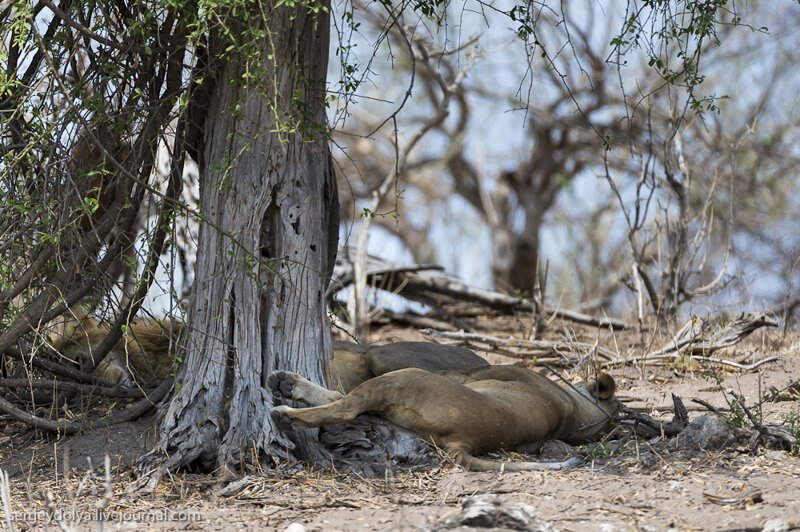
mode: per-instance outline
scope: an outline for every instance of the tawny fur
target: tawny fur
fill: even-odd
[[[331,360],[326,362],[326,377],[330,389],[343,393],[348,393],[367,380],[392,371],[412,367],[429,371],[458,370],[466,370],[490,365],[486,361],[468,348],[457,346],[449,346],[427,342],[404,341],[381,345],[358,344],[345,341],[334,341],[333,346],[333,355]]]
[[[308,408],[275,407],[273,417],[280,423],[296,429],[346,423],[362,413],[371,413],[417,433],[454,455],[459,463],[472,470],[510,470],[557,469],[576,465],[580,460],[555,463],[537,462],[515,462],[503,464],[477,458],[476,454],[500,450],[535,451],[547,440],[558,439],[574,445],[591,441],[606,430],[618,405],[613,378],[602,373],[596,381],[571,387],[562,387],[533,371],[515,366],[488,366],[432,372],[413,367],[389,372],[365,381],[347,394],[322,388],[293,373],[278,372],[270,376],[269,384],[277,394],[312,406]],[[437,352],[436,344],[429,344],[431,352]],[[403,363],[402,356],[398,353],[397,365]],[[347,376],[338,376],[341,381],[349,380]]]
[[[182,328],[180,324],[172,321],[140,320],[127,325],[121,338],[94,371],[96,376],[109,383],[129,385],[133,384],[144,385],[159,381],[172,374],[174,367],[177,342]],[[64,357],[74,362],[82,365],[94,360],[97,349],[109,333],[110,328],[108,324],[100,322],[92,316],[81,316],[82,312],[71,309],[48,326],[48,339],[52,347]]]

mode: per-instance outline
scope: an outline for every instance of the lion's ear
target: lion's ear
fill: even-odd
[[[616,390],[616,385],[613,377],[606,373],[600,373],[597,378],[597,379],[590,382],[588,388],[592,396],[602,400],[610,399],[614,394]]]

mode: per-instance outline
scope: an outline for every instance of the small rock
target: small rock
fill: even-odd
[[[736,442],[736,437],[734,431],[723,417],[714,414],[707,414],[694,419],[674,440],[674,447],[691,450],[720,450]]]
[[[763,527],[762,532],[785,532],[791,530],[792,526],[784,520],[779,518],[773,518],[775,519],[770,519],[765,522]]]
[[[670,491],[677,492],[682,495],[686,493],[686,489],[681,481],[670,480],[667,484],[667,489]]]
[[[433,530],[442,530],[463,527],[490,529],[498,529],[543,532],[557,532],[556,528],[541,517],[536,509],[529,505],[518,503],[506,503],[495,494],[486,494],[466,498],[463,502],[461,510],[444,518],[435,526]]]
[[[539,453],[539,459],[543,460],[564,461],[577,454],[577,450],[572,446],[560,440],[547,440],[542,446]]]
[[[307,528],[302,524],[298,522],[293,522],[288,525],[284,530],[284,532],[306,532]]]
[[[787,459],[788,453],[784,451],[778,450],[767,450],[764,454],[765,458],[776,461],[783,461]]]

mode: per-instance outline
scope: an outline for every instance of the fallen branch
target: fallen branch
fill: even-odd
[[[480,305],[507,314],[518,312],[531,313],[533,308],[533,302],[524,298],[511,296],[469,285],[442,273],[424,273],[433,270],[442,270],[442,266],[432,265],[408,266],[392,265],[373,256],[369,256],[366,272],[368,282],[387,291],[394,292],[408,299],[430,305],[432,295],[444,296],[456,301],[463,301],[476,305]],[[544,307],[544,313],[566,320],[592,326],[617,330],[629,329],[633,326],[619,319],[592,316],[578,312],[549,307]],[[345,260],[337,261],[332,283],[328,293],[329,296],[353,283],[353,267]],[[339,255],[348,253],[342,250]]]
[[[415,327],[423,329],[440,329],[450,331],[456,330],[456,326],[444,321],[410,312],[402,313],[398,313],[383,309],[383,315],[389,319],[397,323],[403,323]]]
[[[17,349],[13,347],[7,347],[3,354],[12,358],[28,363],[37,368],[48,371],[55,375],[79,382],[97,385],[109,385],[105,381],[93,375],[51,360],[37,356],[30,357],[25,355]]]
[[[366,256],[366,274],[368,281],[372,282],[384,276],[395,274],[417,272],[429,270],[444,271],[443,266],[435,264],[407,265],[397,265],[389,263],[371,255]],[[357,258],[350,249],[340,248],[337,257],[332,276],[326,295],[329,297],[353,283],[355,278],[354,263]]]
[[[411,273],[398,275],[407,283],[407,289],[399,293],[402,295],[415,289],[422,289],[432,292],[452,297],[456,299],[480,304],[505,313],[516,312],[532,312],[533,304],[530,300],[506,295],[496,292],[471,286],[444,275],[427,276]],[[631,325],[621,320],[595,317],[577,312],[547,307],[543,307],[544,313],[553,315],[559,318],[578,323],[617,330],[630,329]]]
[[[15,379],[0,379],[0,388],[12,388],[41,389],[62,392],[80,392],[90,394],[95,394],[115,398],[127,398],[136,399],[144,397],[148,391],[139,389],[120,387],[122,386],[105,386],[93,385],[43,379],[34,379],[32,380],[21,378]]]
[[[618,419],[622,425],[630,426],[636,435],[642,437],[649,439],[658,436],[663,436],[669,438],[676,436],[689,424],[688,412],[680,397],[672,394],[673,405],[672,409],[674,413],[672,421],[666,422],[657,421],[647,414],[641,412],[637,412],[625,406],[621,407],[621,414]]]
[[[622,360],[615,360],[604,363],[605,367],[633,364],[662,364],[677,359],[686,358],[703,363],[716,364],[732,367],[744,371],[751,371],[763,365],[780,359],[776,356],[768,357],[750,364],[743,364],[717,357],[707,356],[715,351],[735,345],[761,327],[779,325],[776,321],[762,314],[742,314],[724,326],[713,331],[709,330],[711,326],[704,320],[694,317],[676,334],[674,339],[662,348],[639,357]]]
[[[724,411],[730,411],[729,407],[725,409],[721,408],[718,408],[703,400],[698,398],[692,398],[691,401],[700,405],[704,407],[708,410],[715,414],[725,417],[724,415]]]
[[[609,367],[625,365],[635,363],[645,365],[662,365],[677,359],[685,358],[703,363],[717,364],[732,367],[744,371],[751,371],[767,363],[780,360],[780,357],[776,356],[767,357],[751,364],[742,364],[724,359],[715,357],[707,357],[691,355],[683,355],[679,353],[673,354],[664,354],[655,356],[647,355],[640,358],[623,360],[616,360],[603,363],[603,367]]]
[[[753,442],[759,435],[774,438],[786,446],[790,449],[796,448],[798,444],[797,437],[783,426],[779,425],[765,425],[760,422],[745,403],[744,398],[735,394],[731,394],[734,402],[738,405],[745,414],[752,425],[754,429],[742,429],[748,434]],[[692,401],[703,406],[712,412],[726,419],[729,419],[724,414],[723,409],[714,406],[698,398],[693,398]]]
[[[779,425],[767,425],[760,422],[745,403],[744,397],[731,393],[730,394],[741,408],[749,420],[753,427],[752,433],[774,438],[783,443],[790,449],[796,448],[798,444],[797,437],[784,427]]]
[[[480,350],[497,352],[518,358],[538,357],[544,355],[558,355],[557,362],[562,362],[569,359],[563,354],[564,351],[575,352],[588,352],[593,350],[599,355],[607,360],[611,360],[615,355],[612,351],[595,345],[581,342],[537,340],[527,340],[516,338],[501,338],[493,336],[473,333],[441,331],[432,329],[425,329],[420,331],[427,336],[455,340],[468,346]],[[545,363],[545,360],[537,360],[537,363]]]
[[[676,352],[684,354],[699,354],[706,356],[714,351],[734,345],[742,340],[758,329],[765,326],[778,327],[778,322],[764,314],[743,313],[724,326],[713,331],[709,331],[711,324],[700,318],[694,317],[688,321],[671,342],[661,349],[647,355],[651,357]]]
[[[82,421],[50,420],[31,414],[20,409],[0,396],[0,411],[5,413],[20,421],[41,429],[60,434],[73,434],[98,427],[106,427],[137,419],[154,408],[156,404],[162,400],[172,387],[172,379],[168,378],[163,381],[152,393],[125,409],[100,419]]]
[[[667,413],[672,411],[674,414],[674,405],[664,405],[630,406],[626,404],[626,408],[632,412],[645,413],[654,411]],[[690,405],[686,407],[687,412],[699,412],[708,410],[707,406],[698,404],[697,406]],[[619,396],[620,400],[625,403],[632,401],[645,401],[645,399],[637,398],[633,398],[629,396]],[[720,408],[719,411],[724,413],[730,409],[724,408]]]

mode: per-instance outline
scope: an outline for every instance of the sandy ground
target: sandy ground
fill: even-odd
[[[699,453],[692,459],[663,457],[654,467],[642,467],[631,460],[624,464],[587,467],[567,472],[533,472],[506,474],[464,472],[451,466],[376,481],[321,472],[304,471],[285,478],[253,477],[247,489],[234,497],[221,497],[209,481],[183,474],[167,482],[158,493],[144,496],[125,493],[129,478],[124,471],[115,474],[106,512],[108,529],[227,530],[284,530],[295,522],[310,530],[435,530],[447,516],[459,515],[462,501],[477,494],[497,494],[503,506],[528,505],[559,530],[761,530],[770,520],[790,526],[800,527],[800,460],[781,451],[769,451],[759,455]],[[17,530],[35,529],[45,525],[56,526],[44,501],[48,489],[58,502],[52,506],[65,523],[79,529],[96,527],[97,505],[103,501],[103,479],[100,473],[80,482],[81,478],[33,481],[21,478],[11,479],[12,510]]]
[[[65,440],[39,434],[0,416],[0,467],[10,472],[10,508],[15,530],[56,529],[60,524],[80,530],[98,527],[98,507],[104,508],[106,529],[227,530],[431,530],[458,526],[464,514],[462,504],[475,496],[496,495],[497,518],[488,522],[492,529],[535,529],[530,520],[515,521],[507,515],[535,515],[558,530],[787,530],[800,527],[800,459],[789,452],[742,440],[723,450],[692,450],[671,446],[660,439],[631,439],[611,452],[599,453],[593,463],[567,472],[470,473],[448,463],[416,472],[398,472],[377,480],[326,470],[298,469],[266,472],[243,479],[236,495],[224,496],[211,476],[182,472],[164,480],[155,494],[127,493],[133,477],[131,462],[152,444],[152,418]],[[667,420],[671,415],[671,392],[683,397],[693,419],[707,411],[690,399],[696,397],[726,409],[725,392],[736,391],[752,406],[774,389],[779,391],[800,378],[800,342],[771,331],[728,351],[725,356],[738,360],[777,356],[781,359],[750,372],[714,371],[716,378],[700,367],[687,367],[676,364],[664,367],[634,366],[613,369],[626,404]],[[781,401],[765,402],[760,409],[765,422],[781,423],[792,410],[800,412],[797,397],[785,393]],[[103,456],[108,451],[112,456],[111,483],[104,482]],[[7,527],[5,510],[0,509],[0,521]],[[94,469],[86,471],[87,457],[91,457]]]

